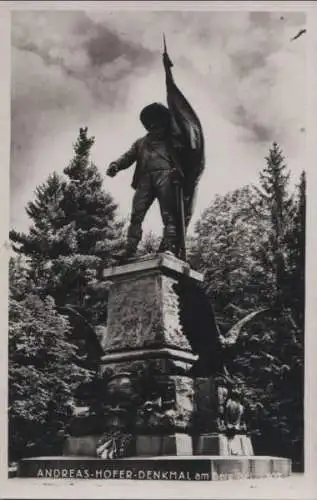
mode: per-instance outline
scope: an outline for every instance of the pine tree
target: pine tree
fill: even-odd
[[[75,223],[76,239],[76,249],[71,260],[63,259],[62,279],[64,283],[68,283],[74,293],[69,295],[68,299],[71,303],[96,312],[96,317],[91,313],[91,319],[96,321],[98,317],[98,308],[100,305],[100,312],[106,312],[106,305],[104,299],[107,293],[108,285],[102,283],[98,271],[112,262],[112,255],[123,245],[122,231],[123,223],[116,221],[116,214],[117,206],[110,195],[102,190],[102,180],[95,165],[89,162],[90,151],[95,139],[87,137],[87,128],[81,130],[74,148],[75,156],[69,165],[64,171],[68,179],[62,204],[67,221]]]
[[[43,297],[50,294],[59,306],[70,304],[84,311],[95,324],[106,319],[106,307],[108,284],[101,280],[101,270],[112,261],[112,254],[123,244],[122,233],[122,223],[116,220],[117,207],[111,196],[102,190],[102,179],[96,167],[89,159],[94,138],[87,135],[87,128],[81,128],[74,149],[74,158],[64,170],[66,180],[55,173],[48,177],[48,181],[36,189],[36,199],[27,205],[27,213],[33,222],[27,235],[11,231],[10,237],[16,245],[15,248],[29,259],[31,273],[37,292]]]
[[[304,270],[298,258],[301,245],[294,242],[300,239],[302,225],[297,220],[302,219],[303,201],[296,203],[295,196],[289,193],[289,174],[283,154],[279,146],[274,142],[266,161],[266,166],[260,174],[260,189],[257,189],[259,207],[263,217],[268,222],[267,230],[259,241],[258,258],[267,276],[266,301],[270,306],[271,313],[267,320],[256,326],[258,332],[254,337],[251,327],[250,335],[245,344],[245,352],[240,354],[237,359],[237,365],[241,366],[250,385],[254,384],[259,394],[263,412],[258,426],[265,438],[260,440],[259,445],[263,452],[267,454],[266,442],[275,443],[275,453],[283,453],[299,463],[301,459],[303,416],[302,406],[303,392],[302,382],[303,354],[303,337],[294,318],[294,297],[297,293],[294,289],[294,268]]]
[[[305,262],[306,240],[306,175],[304,171],[301,174],[299,184],[297,187],[297,194],[296,199],[295,212],[292,225],[288,233],[289,261],[290,277],[290,287],[291,291],[289,299],[293,312],[295,321],[300,329],[304,331],[305,286]]]
[[[53,293],[53,281],[51,281],[51,270],[52,262],[62,254],[66,255],[73,251],[74,245],[74,237],[73,224],[64,225],[64,214],[60,206],[65,186],[65,181],[54,171],[48,178],[46,182],[37,187],[35,191],[35,200],[27,204],[26,211],[32,222],[31,226],[28,233],[20,233],[13,230],[10,231],[10,238],[13,243],[13,249],[25,259],[28,264],[29,276],[33,282],[34,290],[44,297],[48,294]]]
[[[270,306],[271,316],[255,327],[259,330],[255,336],[250,328],[250,335],[245,344],[244,353],[240,353],[236,360],[237,366],[241,366],[249,386],[253,385],[259,395],[263,411],[258,426],[265,438],[258,443],[262,453],[268,453],[267,442],[275,443],[274,453],[281,453],[292,458],[297,467],[302,468],[303,424],[303,333],[304,312],[303,297],[304,293],[305,211],[305,177],[301,178],[300,194],[297,198],[289,192],[289,173],[287,169],[285,159],[279,146],[274,143],[266,160],[266,166],[260,174],[260,189],[257,189],[259,206],[264,219],[268,222],[267,231],[259,241],[258,258],[267,276],[266,301]]]
[[[35,191],[35,200],[27,204],[26,211],[33,223],[28,234],[23,233],[19,233],[13,230],[10,233],[11,240],[19,245],[12,245],[15,251],[25,255],[32,261],[37,263],[54,258],[61,253],[69,251],[68,247],[64,248],[65,240],[63,237],[57,237],[57,233],[58,229],[64,227],[64,214],[60,207],[60,203],[63,197],[63,191],[65,184],[60,176],[54,171],[48,178],[46,182],[37,187]]]
[[[64,169],[68,181],[65,188],[62,207],[66,216],[66,220],[70,223],[75,223],[75,227],[77,239],[77,252],[82,255],[94,253],[97,257],[102,258],[104,263],[110,263],[113,253],[121,242],[118,238],[123,224],[116,221],[116,214],[117,206],[110,194],[104,192],[102,188],[102,179],[95,165],[89,162],[89,157],[91,148],[94,143],[94,137],[87,137],[87,128],[82,128],[74,148],[75,155],[69,166]]]
[[[285,159],[281,150],[277,143],[273,143],[266,160],[267,164],[260,174],[260,183],[261,189],[257,189],[259,197],[259,203],[263,212],[263,216],[268,218],[270,222],[267,237],[267,241],[262,246],[262,256],[266,269],[270,274],[272,290],[272,300],[277,308],[284,307],[285,303],[287,280],[287,236],[294,214],[294,208],[293,197],[288,194],[290,176],[285,163]]]

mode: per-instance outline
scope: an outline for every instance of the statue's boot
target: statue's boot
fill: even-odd
[[[127,243],[125,248],[117,253],[117,254],[113,255],[114,260],[115,260],[119,263],[123,263],[135,256],[137,248],[138,243],[139,242],[131,239],[128,239]]]
[[[118,263],[122,264],[131,258],[135,256],[137,250],[138,244],[142,236],[142,232],[140,228],[134,226],[130,226],[128,230],[128,234],[126,246],[123,250],[114,255],[113,257]]]
[[[168,252],[174,255],[175,256],[177,256],[177,236],[176,229],[173,225],[169,225],[164,228],[163,235],[158,251],[159,253]]]

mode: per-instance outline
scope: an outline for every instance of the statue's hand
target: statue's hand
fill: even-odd
[[[117,164],[115,163],[111,163],[108,168],[106,172],[107,175],[111,177],[113,177],[118,173],[119,169]]]

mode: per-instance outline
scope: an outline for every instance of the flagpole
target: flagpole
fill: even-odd
[[[177,256],[186,262],[185,227],[185,216],[184,207],[183,188],[182,184],[181,179],[178,178],[175,182],[176,198],[176,207],[178,223],[177,226]],[[163,46],[164,66],[166,74],[167,82],[172,79],[171,67],[173,67],[173,64],[168,55],[167,50],[165,34],[163,32]],[[170,146],[173,147],[173,145]]]
[[[180,182],[179,185],[179,198],[180,210],[179,214],[180,220],[181,229],[180,227],[181,233],[180,240],[180,256],[182,260],[186,261],[186,249],[185,236],[186,238],[185,229],[185,224],[184,203],[183,188]]]

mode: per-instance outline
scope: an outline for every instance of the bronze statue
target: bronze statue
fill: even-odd
[[[113,178],[119,171],[127,168],[136,163],[132,186],[135,190],[126,248],[124,252],[117,257],[122,260],[132,257],[136,252],[138,244],[142,236],[142,224],[147,213],[154,200],[158,200],[164,227],[162,240],[159,248],[160,252],[168,251],[186,261],[185,244],[186,231],[191,218],[196,187],[204,167],[204,141],[202,129],[199,119],[184,96],[175,84],[171,70],[172,64],[166,52],[166,45],[164,40],[163,64],[165,69],[168,107],[158,103],[153,103],[147,106],[141,111],[140,119],[147,132],[145,136],[135,142],[130,149],[117,160],[111,163],[107,170],[107,174]]]

